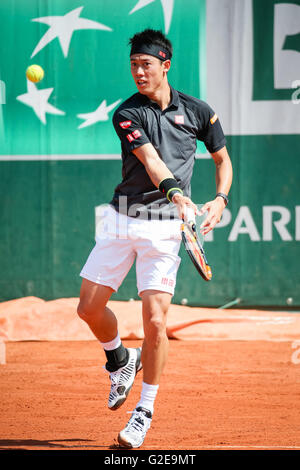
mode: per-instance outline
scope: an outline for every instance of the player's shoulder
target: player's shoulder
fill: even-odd
[[[115,111],[113,117],[113,119],[117,119],[121,117],[124,118],[128,118],[132,116],[138,116],[140,113],[144,102],[143,97],[140,93],[135,93],[119,105],[119,106]]]
[[[202,100],[191,95],[189,95],[180,91],[176,91],[178,92],[179,99],[182,104],[186,107],[192,111],[198,116],[206,116],[211,114],[212,113],[212,109],[208,103]]]

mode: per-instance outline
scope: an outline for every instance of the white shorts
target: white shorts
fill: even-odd
[[[138,294],[146,290],[152,289],[167,292],[173,295],[176,283],[176,276],[181,259],[178,255],[181,241],[179,220],[149,221],[128,217],[115,211],[112,206],[106,205],[99,218],[96,230],[96,243],[79,275],[95,283],[111,287],[116,293],[120,286],[135,261],[136,261],[136,274]]]

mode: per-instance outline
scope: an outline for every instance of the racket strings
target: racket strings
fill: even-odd
[[[197,233],[195,229],[187,224],[182,223],[182,232],[184,244],[187,251],[193,262],[200,273],[205,280],[211,280],[212,276],[212,272],[210,267],[207,262],[203,249],[197,237]]]

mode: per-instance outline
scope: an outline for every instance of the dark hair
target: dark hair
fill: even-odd
[[[162,47],[168,51],[171,60],[173,52],[173,48],[171,42],[162,32],[162,31],[150,29],[145,29],[144,31],[135,34],[129,41],[129,45],[131,45],[131,49],[143,45],[156,45]]]

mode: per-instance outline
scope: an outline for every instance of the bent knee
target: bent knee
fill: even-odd
[[[79,303],[77,309],[78,316],[84,320],[92,319],[94,316],[98,316],[105,312],[106,305],[113,291],[113,289],[107,286],[99,285],[85,279],[83,279],[80,294],[80,298]]]
[[[82,320],[86,320],[87,316],[87,309],[85,307],[84,303],[80,301],[77,307],[77,313],[78,315]]]
[[[77,313],[79,317],[83,319],[83,318],[85,315],[84,304],[80,301],[77,307]]]
[[[91,304],[88,303],[81,300],[78,305],[77,309],[77,313],[80,318],[85,321],[88,321],[96,316],[102,315],[101,314],[101,309],[97,308]]]

